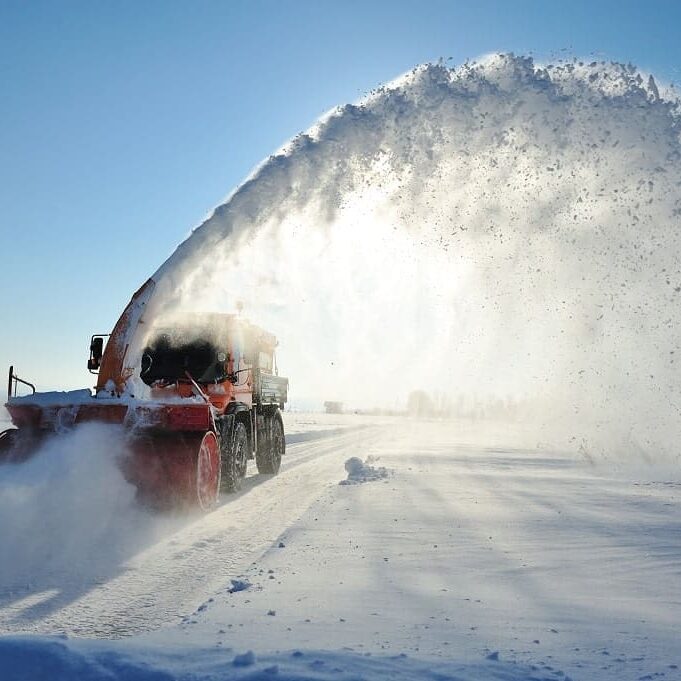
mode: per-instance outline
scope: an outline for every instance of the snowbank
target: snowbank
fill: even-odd
[[[548,672],[536,673],[528,667],[505,661],[483,658],[478,664],[421,660],[402,654],[388,657],[337,652],[299,650],[257,657],[248,651],[237,652],[230,649],[187,647],[170,650],[162,647],[147,647],[121,642],[106,644],[50,638],[0,637],[0,658],[3,664],[3,681],[108,681],[118,679],[129,681],[226,681],[241,679],[252,681],[348,681],[352,679],[410,681],[570,681],[564,674]]]
[[[350,485],[379,480],[388,477],[389,473],[387,469],[383,467],[374,467],[369,464],[369,459],[365,463],[358,457],[352,457],[345,462],[345,468],[347,472],[347,479],[339,482],[340,485]]]

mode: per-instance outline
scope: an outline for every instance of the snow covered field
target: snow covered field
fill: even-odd
[[[379,419],[357,416],[322,417],[288,414],[287,427],[292,441],[281,474],[271,479],[253,473],[241,494],[223,497],[221,506],[206,516],[156,516],[130,509],[122,516],[138,540],[124,550],[104,544],[89,548],[118,558],[116,563],[78,574],[51,573],[44,563],[27,567],[20,581],[2,585],[0,616],[0,659],[8,679],[126,678],[143,679],[305,678],[624,679],[681,678],[678,632],[681,628],[681,474],[646,464],[617,472],[536,442],[528,446],[528,436],[516,426]],[[345,486],[345,461],[355,455],[388,476]],[[70,638],[17,637],[21,632],[66,635]],[[120,641],[81,641],[69,637],[125,638]]]

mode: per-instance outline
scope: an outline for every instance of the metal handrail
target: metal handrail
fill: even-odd
[[[10,400],[13,396],[16,397],[17,389],[19,383],[20,383],[29,387],[32,389],[32,393],[35,394],[36,390],[35,386],[31,383],[18,377],[13,371],[14,367],[10,366],[9,370],[8,387],[8,400]]]

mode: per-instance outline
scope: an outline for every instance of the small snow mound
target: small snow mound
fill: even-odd
[[[387,469],[383,467],[375,467],[368,465],[369,458],[365,464],[359,457],[352,457],[345,461],[345,468],[348,474],[347,479],[339,482],[342,485],[349,485],[362,483],[387,478],[389,473]]]
[[[255,663],[256,659],[254,654],[251,650],[245,653],[240,655],[236,655],[233,660],[233,666],[238,667],[244,667],[251,666]]]
[[[232,593],[238,592],[246,590],[251,587],[251,583],[245,579],[231,579],[231,586],[228,591]]]

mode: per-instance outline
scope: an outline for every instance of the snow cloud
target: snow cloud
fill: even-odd
[[[47,439],[35,456],[20,465],[8,464],[0,467],[0,544],[2,551],[0,562],[0,584],[5,590],[25,586],[29,580],[33,588],[45,577],[45,588],[57,578],[56,584],[63,588],[60,578],[86,586],[93,579],[110,575],[120,568],[123,561],[140,548],[152,532],[154,518],[135,503],[135,488],[124,480],[117,461],[125,451],[123,434],[118,427],[99,424],[85,424],[66,434],[55,435]]]
[[[612,450],[676,457],[681,433],[681,376],[677,359],[681,304],[681,175],[678,102],[630,65],[575,62],[538,66],[530,58],[496,54],[456,68],[427,64],[355,104],[341,107],[267,161],[183,243],[158,272],[153,314],[171,316],[202,309],[235,312],[237,301],[243,301],[246,316],[279,336],[282,373],[290,376],[292,397],[342,400],[360,406],[405,404],[410,390],[422,389],[470,402],[487,395],[521,406],[515,413],[558,441],[602,454]]]

